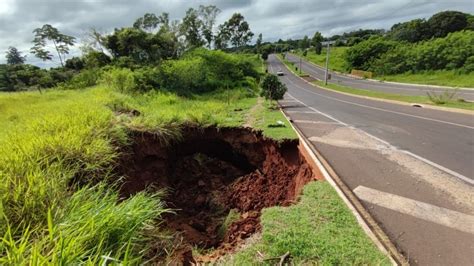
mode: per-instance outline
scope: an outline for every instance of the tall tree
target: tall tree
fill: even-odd
[[[186,12],[186,14],[182,21],[180,27],[180,31],[181,35],[185,37],[187,47],[189,48],[202,46],[204,43],[201,33],[201,31],[203,24],[202,20],[200,19],[198,11],[190,7]]]
[[[320,32],[316,32],[313,37],[312,39],[312,43],[315,48],[316,55],[317,54],[321,54],[322,48],[322,42],[324,39],[321,33]]]
[[[299,45],[302,50],[307,50],[305,49],[309,48],[310,44],[310,41],[307,35],[305,35],[303,39],[300,41]]]
[[[6,53],[7,64],[12,65],[22,64],[25,62],[26,58],[26,56],[22,56],[20,51],[18,51],[18,49],[14,47],[9,47]]]
[[[75,39],[74,37],[70,36],[60,33],[58,29],[48,24],[44,24],[41,28],[37,28],[32,32],[36,34],[33,41],[34,46],[31,48],[31,52],[37,57],[45,61],[48,60],[52,60],[53,57],[50,51],[46,50],[47,42],[51,41],[53,44],[60,60],[61,66],[64,67],[64,62],[65,55],[69,53],[69,47],[74,45]]]
[[[262,45],[263,37],[262,33],[261,32],[258,36],[256,43],[256,52],[259,53],[260,53],[261,45]]]
[[[218,32],[215,38],[215,48],[218,49],[226,49],[230,40],[231,36],[230,33],[225,25],[226,24],[223,24],[218,26]]]
[[[427,22],[431,30],[434,38],[445,37],[448,33],[457,31],[465,29],[468,25],[468,14],[456,11],[444,11],[433,15]]]
[[[157,28],[160,23],[160,18],[158,17],[153,13],[147,13],[142,17],[138,18],[134,23],[133,26],[135,28],[144,30],[148,32],[152,32]]]
[[[240,47],[245,45],[251,40],[254,35],[251,31],[248,23],[244,20],[244,16],[239,13],[234,13],[230,19],[226,22],[225,22],[223,27],[230,37],[230,41],[234,47]]]
[[[199,14],[201,18],[202,22],[202,33],[207,43],[209,49],[211,48],[212,42],[214,38],[214,34],[213,31],[217,15],[222,11],[214,5],[205,6],[200,4],[199,9]]]

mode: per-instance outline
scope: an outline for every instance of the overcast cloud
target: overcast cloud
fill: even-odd
[[[106,31],[111,31],[117,27],[130,26],[136,18],[141,16],[146,12],[159,14],[163,12],[168,12],[172,20],[182,18],[187,8],[213,4],[220,8],[222,12],[217,19],[219,24],[226,20],[235,12],[239,12],[244,15],[255,35],[262,33],[265,41],[273,41],[278,39],[301,38],[305,35],[312,36],[315,31],[321,31],[325,37],[361,28],[389,28],[395,23],[416,18],[427,18],[437,12],[447,10],[456,10],[469,13],[474,13],[474,6],[472,0],[419,1],[401,0],[372,1],[360,0],[335,0],[331,1],[313,0],[236,0],[198,1],[174,0],[41,0],[0,0],[0,63],[5,63],[4,52],[10,46],[15,46],[23,52],[28,55],[28,62],[38,65],[47,66],[52,63],[44,64],[28,52],[33,38],[32,30],[47,23],[57,28],[62,32],[80,39],[89,28],[93,27]],[[79,54],[77,44],[72,54]]]

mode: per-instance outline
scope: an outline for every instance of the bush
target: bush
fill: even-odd
[[[272,100],[278,100],[283,99],[284,94],[286,93],[287,89],[286,85],[280,82],[277,76],[270,74],[264,77],[261,83],[262,90],[261,95],[267,99]]]
[[[103,74],[102,78],[102,82],[113,89],[123,93],[128,92],[135,92],[137,88],[134,75],[130,69],[122,68],[112,68]]]
[[[471,72],[473,67],[471,66],[473,59],[469,59],[474,56],[474,32],[469,31],[450,33],[447,37],[435,39],[414,44],[404,43],[400,43],[376,59],[368,63],[370,70],[379,74],[396,74],[408,72],[415,73],[430,70],[454,70],[459,69],[463,72]]]
[[[398,43],[394,41],[388,40],[378,36],[373,36],[367,40],[359,43],[353,46],[347,50],[345,56],[346,60],[350,67],[356,69],[365,71],[370,70],[371,62],[379,58],[385,53],[396,46]]]
[[[72,79],[67,82],[58,85],[58,89],[82,89],[96,85],[100,77],[100,71],[97,69],[85,69],[76,75],[72,77]]]

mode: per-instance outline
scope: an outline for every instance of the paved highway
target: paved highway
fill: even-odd
[[[388,93],[406,95],[422,95],[426,96],[427,92],[443,93],[446,89],[424,86],[418,86],[401,84],[397,84],[375,81],[353,78],[348,76],[330,72],[332,76],[331,80],[328,82],[332,83],[354,88],[385,92]],[[302,70],[315,78],[322,80],[324,79],[324,69],[320,67],[303,60],[302,61]],[[465,99],[465,100],[474,101],[474,90],[458,90],[457,97]],[[287,60],[294,63],[299,63],[299,57],[291,54],[287,54]]]
[[[271,55],[268,60],[269,71],[273,73],[281,70],[286,74],[279,79],[289,87],[285,99],[280,102],[285,113],[327,160],[342,179],[355,193],[397,246],[410,260],[411,264],[432,265],[474,265],[474,115],[419,108],[354,97],[318,88],[293,75],[275,56]]]

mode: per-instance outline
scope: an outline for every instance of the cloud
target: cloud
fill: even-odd
[[[193,1],[175,0],[64,0],[0,0],[0,55],[10,46],[15,46],[28,56],[28,62],[42,66],[54,66],[57,62],[41,62],[29,53],[34,29],[47,23],[56,27],[63,33],[80,38],[86,31],[92,27],[106,31],[111,31],[115,28],[131,25],[135,19],[147,12],[157,13],[168,12],[171,19],[179,19],[184,15],[187,8],[192,7],[196,8],[200,5],[217,5],[222,11],[217,20],[219,24],[225,21],[235,12],[239,12],[244,15],[255,35],[262,33],[265,41],[271,41],[290,38],[301,38],[305,35],[312,36],[316,30],[327,36],[361,28],[388,28],[395,23],[416,18],[426,18],[437,12],[447,10],[457,10],[469,13],[474,13],[474,6],[470,0],[436,1],[422,0],[418,1],[408,0],[388,0],[384,1],[364,0],[335,0],[331,1],[317,0],[213,0],[197,0]],[[71,51],[71,55],[77,55],[79,51],[77,46]],[[0,56],[0,63],[5,62],[4,56]]]

